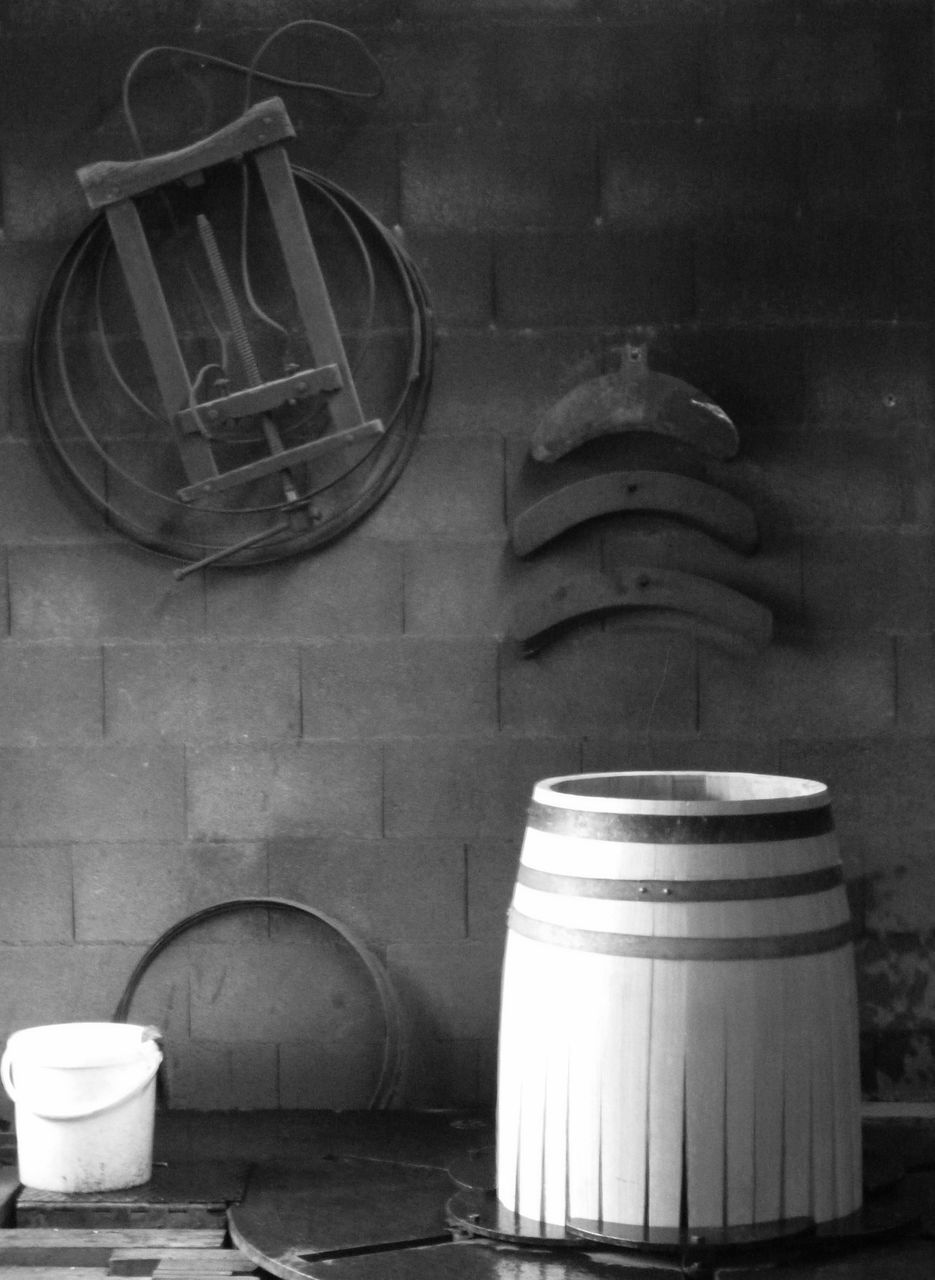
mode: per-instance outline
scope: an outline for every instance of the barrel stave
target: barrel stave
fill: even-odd
[[[633,838],[628,838],[623,784],[592,813],[574,814],[575,796],[558,795],[559,813],[543,815],[549,797],[537,786],[513,898],[504,970],[498,1102],[498,1195],[506,1208],[550,1226],[581,1219],[626,1237],[660,1228],[699,1231],[845,1216],[861,1205],[856,993],[847,901],[824,787],[810,783],[798,815],[793,780],[786,780],[775,823],[754,781],[745,782],[745,805],[756,810],[755,821],[736,822],[728,801],[703,800],[706,817],[698,844],[690,841],[691,807],[681,781],[665,803],[678,809],[672,844],[661,843],[652,783],[642,790]],[[728,838],[746,829],[760,834],[747,845]]]

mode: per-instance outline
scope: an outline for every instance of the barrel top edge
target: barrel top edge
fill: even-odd
[[[558,808],[622,814],[713,815],[735,813],[768,813],[818,808],[830,803],[827,784],[809,779],[744,772],[688,770],[654,770],[650,771],[609,771],[549,777],[536,782],[533,789],[533,801]]]

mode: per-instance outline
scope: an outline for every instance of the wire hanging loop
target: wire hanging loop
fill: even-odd
[[[132,87],[144,65],[158,55],[169,55],[181,60],[192,60],[201,70],[209,67],[245,75],[244,111],[250,106],[255,81],[306,92],[320,92],[331,96],[362,101],[374,100],[384,93],[385,81],[381,67],[360,37],[343,27],[318,19],[297,19],[276,29],[263,41],[249,63],[245,64],[217,55],[183,46],[164,44],[152,46],[144,50],[135,58],[124,75],[121,92],[122,114],[135,149],[141,158],[147,155],[131,104]],[[357,52],[373,74],[375,83],[372,87],[360,89],[320,81],[299,79],[259,69],[259,63],[273,44],[285,35],[299,29],[312,29],[344,39]]]

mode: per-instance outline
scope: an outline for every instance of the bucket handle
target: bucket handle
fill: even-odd
[[[0,1059],[0,1080],[9,1097],[15,1104],[19,1101],[40,1119],[59,1120],[85,1119],[97,1116],[115,1108],[143,1091],[156,1074],[163,1056],[156,1050],[151,1065],[147,1066],[145,1074],[142,1078],[133,1082],[130,1088],[116,1098],[109,1100],[105,1103],[90,1110],[72,1111],[38,1111],[33,1108],[23,1099],[18,1099],[12,1077],[12,1058],[8,1046]]]

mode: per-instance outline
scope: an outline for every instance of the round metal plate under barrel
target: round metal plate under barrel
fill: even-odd
[[[850,920],[828,791],[820,781],[737,773],[652,772],[596,774],[547,779],[534,789],[509,919],[501,1008],[497,1134],[497,1195],[503,1207],[528,1219],[579,1231],[589,1239],[642,1246],[650,1239],[715,1238],[721,1243],[778,1237],[855,1213],[862,1199],[857,1003]]]

